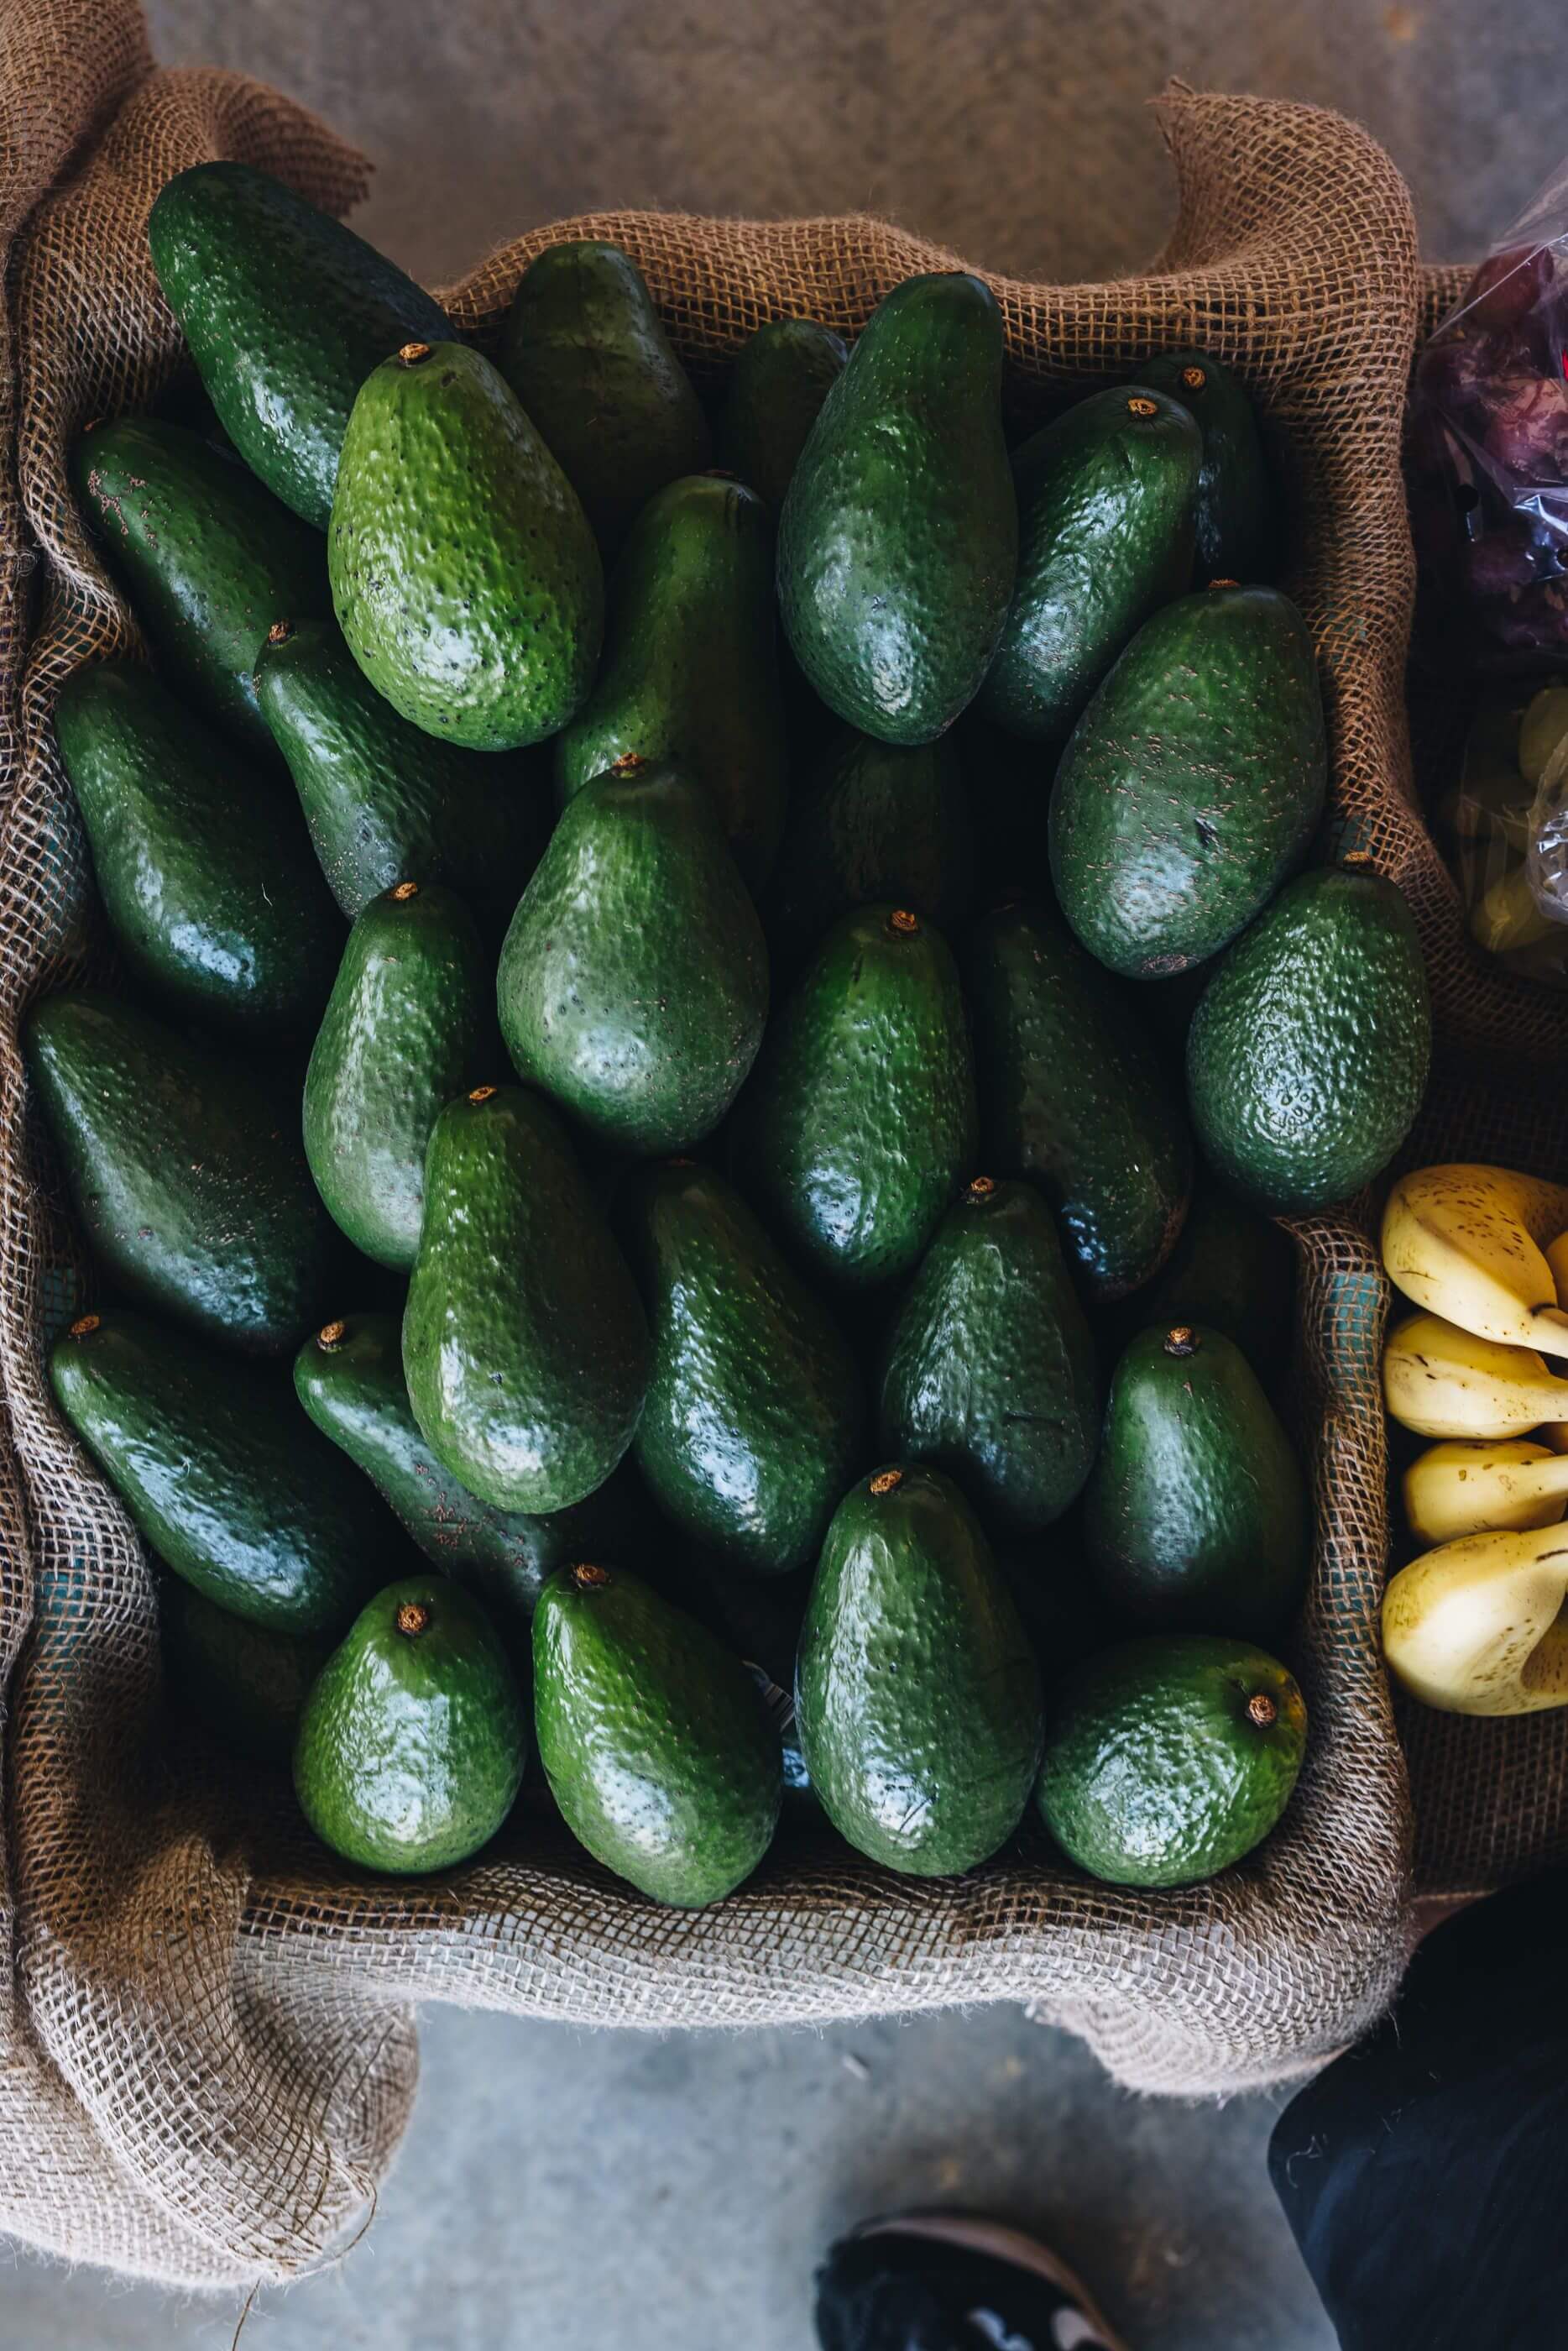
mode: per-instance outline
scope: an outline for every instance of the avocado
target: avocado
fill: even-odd
[[[428,1571],[389,1584],[368,1602],[317,1678],[300,1719],[294,1751],[295,1787],[308,1824],[333,1852],[366,1868],[400,1874],[451,1868],[487,1844],[506,1820],[523,1781],[529,1746],[525,1709],[502,1645],[482,1605],[461,1587]]]
[[[245,461],[274,495],[319,531],[327,528],[348,417],[360,384],[377,364],[411,339],[440,341],[452,332],[442,308],[371,246],[271,175],[237,161],[219,160],[187,168],[164,184],[151,206],[147,231],[154,269],[223,428]]]
[[[648,1329],[630,1270],[588,1195],[577,1163],[556,1116],[539,1095],[517,1088],[483,1085],[444,1109],[436,1122],[427,1156],[424,1218],[402,1322],[403,1360],[410,1400],[421,1433],[438,1457],[472,1492],[501,1510],[548,1514],[578,1503],[602,1485],[630,1446],[648,1377]]]
[[[979,699],[983,714],[1018,736],[1046,744],[1064,744],[1098,684],[1130,638],[1160,606],[1187,589],[1190,576],[1202,442],[1199,429],[1179,402],[1139,386],[1106,390],[1081,402],[1025,442],[1012,458],[1021,515],[1018,580],[1002,641]]]
[[[1143,1327],[1195,1322],[1213,1327],[1235,1343],[1266,1384],[1288,1360],[1294,1322],[1295,1258],[1293,1245],[1278,1226],[1256,1212],[1209,1176],[1201,1176],[1175,1248],[1151,1284],[1119,1302],[1110,1326],[1123,1346]]]
[[[781,837],[788,789],[788,767],[772,580],[772,528],[768,511],[752,490],[713,475],[684,476],[659,492],[639,514],[611,577],[605,660],[587,704],[556,745],[556,790],[561,806],[628,755],[670,764],[711,796],[742,874],[753,892],[767,880]]]
[[[992,1520],[1012,1531],[1037,1531],[1060,1519],[1082,1488],[1095,1457],[1101,1400],[1095,1344],[1073,1287],[1050,1210],[1032,1185],[980,1176],[948,1210],[898,1310],[887,1346],[880,1389],[880,1443],[888,1453],[935,1462],[955,1478]]]
[[[499,941],[545,841],[553,817],[546,781],[527,760],[468,750],[438,740],[405,721],[364,677],[334,622],[285,620],[271,629],[258,658],[254,682],[262,714],[292,775],[322,871],[343,913],[353,921],[373,899],[407,877],[447,883],[468,901],[487,938]]]
[[[1066,1255],[1087,1297],[1097,1301],[1114,1299],[1148,1280],[1168,1256],[1181,1228],[1192,1184],[1192,1149],[1185,1108],[1137,998],[1085,953],[1050,906],[1037,902],[998,905],[973,925],[962,967],[974,1044],[984,1155],[1001,1174],[1033,1178],[1055,1210]]]
[[[138,1313],[108,1311],[80,1317],[56,1343],[48,1359],[51,1387],[62,1413],[118,1492],[144,1540],[173,1571],[218,1605],[258,1626],[298,1637],[338,1631],[379,1580],[398,1567],[407,1550],[401,1531],[367,1480],[305,1421],[280,1366],[247,1364]]]
[[[413,1267],[423,1209],[425,1155],[436,1117],[443,1105],[479,1080],[482,1065],[493,1057],[490,967],[472,918],[461,900],[441,885],[403,881],[369,904],[354,924],[308,1065],[304,1092],[303,1130],[306,1155],[321,1197],[340,1229],[368,1258],[399,1270]]]
[[[238,1063],[225,1051],[193,1041],[115,996],[80,987],[43,998],[25,1023],[25,1057],[78,1214],[101,1266],[128,1298],[166,1312],[224,1345],[261,1355],[291,1351],[317,1309],[332,1257],[332,1228],[313,1186],[299,1139],[296,1100],[274,1074]]]
[[[776,510],[782,505],[802,452],[828,392],[846,364],[848,353],[842,337],[813,320],[790,319],[764,322],[747,339],[733,361],[715,434],[718,464],[746,484]]]
[[[698,1908],[722,1899],[753,1874],[772,1844],[783,1794],[780,1743],[749,1670],[701,1625],[620,1567],[581,1562],[556,1573],[545,1586],[534,1620],[535,1694],[539,1752],[552,1792],[569,1829],[593,1857],[656,1902]]]
[[[73,451],[70,474],[79,504],[99,539],[109,568],[127,591],[170,685],[254,758],[275,762],[273,741],[257,705],[253,675],[262,643],[277,618],[328,617],[332,606],[322,540],[309,526],[277,504],[242,465],[183,426],[129,415],[90,427]]]
[[[1431,1053],[1431,1015],[1421,946],[1408,906],[1394,883],[1373,872],[1365,852],[1354,852],[1339,864],[1310,871],[1290,884],[1226,955],[1210,980],[1189,1032],[1187,1065],[1189,1105],[1199,1146],[1219,1175],[1251,1202],[1274,1213],[1305,1214],[1348,1197],[1382,1172],[1407,1135],[1424,1096]]]
[[[1215,954],[1251,921],[1303,857],[1324,810],[1327,769],[1326,737],[1312,637],[1298,610],[1275,590],[1223,583],[1164,606],[1137,634],[1103,681],[1078,723],[1058,769],[1050,807],[1050,862],[1063,913],[1083,944],[1111,969],[1142,979],[1176,973]]]
[[[224,1746],[255,1762],[287,1763],[298,1719],[310,1688],[335,1644],[329,1633],[301,1637],[272,1630],[237,1616],[171,1573],[160,1585],[159,1609],[165,1684],[176,1704]]]
[[[1045,1743],[1037,1802],[1046,1826],[1066,1855],[1092,1876],[1114,1884],[1166,1888],[1201,1882],[1241,1859],[1272,1830],[1289,1802],[1301,1765],[1307,1731],[1306,1709],[1294,1679],[1276,1659],[1239,1640],[1196,1635],[1148,1635],[1102,1652],[1086,1662],[1057,1693]]]
[[[957,967],[943,938],[906,909],[876,904],[845,916],[831,929],[774,1020],[731,1129],[731,1169],[810,1272],[848,1288],[866,1289],[911,1272],[974,1158],[976,1115],[971,1053]]]
[[[172,697],[148,670],[126,661],[81,668],[65,682],[56,705],[56,737],[87,832],[98,888],[130,975],[176,1012],[249,1040],[313,1029],[326,1000],[343,934],[338,914],[322,878],[304,824],[274,778],[256,771]]]
[[[495,990],[502,1030],[517,1071],[564,1104],[597,1139],[641,1155],[689,1148],[716,1127],[748,1073],[761,1044],[769,1000],[768,956],[762,927],[707,793],[671,768],[630,758],[569,801],[514,914],[503,951]]]
[[[358,392],[344,440],[327,544],[333,606],[346,641],[369,682],[404,718],[439,738],[483,751],[507,750],[540,741],[564,726],[582,704],[594,676],[603,629],[603,576],[597,548],[576,492],[501,375],[480,353],[455,343],[411,341],[375,369]],[[297,617],[299,607],[286,603],[274,612]]]
[[[631,1262],[641,1281],[652,1338],[652,1369],[636,1440],[636,1460],[656,1500],[683,1533],[729,1564],[774,1576],[815,1562],[829,1519],[859,1460],[867,1411],[859,1372],[845,1340],[818,1300],[798,1281],[753,1214],[720,1175],[679,1159],[643,1171],[634,1181],[628,1212]]]
[[[1019,517],[1001,415],[1003,324],[994,297],[978,277],[956,272],[914,277],[895,287],[879,305],[827,395],[797,465],[780,516],[778,596],[788,643],[815,692],[846,723],[892,744],[925,744],[942,733],[977,695],[999,645],[1014,587]]]
[[[955,1485],[933,1468],[894,1464],[858,1482],[841,1501],[828,1531],[803,1627],[796,1678],[796,1728],[810,1783],[836,1829],[857,1849],[893,1870],[923,1876],[954,1876],[986,1861],[1018,1826],[1039,1766],[1043,1725],[1039,1672],[1015,1604],[974,1514]]]
[[[1313,1525],[1307,1490],[1295,1453],[1242,1352],[1221,1332],[1202,1325],[1147,1327],[1125,1350],[1112,1378],[1100,1450],[1085,1492],[1082,1528],[1086,1554],[1104,1598],[1124,1617],[1153,1629],[1220,1632],[1259,1640],[1275,1635],[1301,1603],[1310,1559]]]
[[[531,1614],[545,1578],[557,1565],[599,1552],[618,1551],[641,1526],[643,1506],[622,1470],[580,1504],[546,1516],[496,1509],[468,1491],[426,1444],[415,1421],[403,1375],[400,1321],[390,1313],[359,1313],[332,1321],[305,1342],[294,1364],[295,1392],[312,1421],[366,1474],[430,1562],[478,1595],[504,1635]]]
[[[1245,582],[1267,580],[1277,561],[1277,504],[1251,399],[1238,379],[1210,353],[1190,350],[1156,355],[1138,364],[1139,383],[1170,395],[1191,413],[1200,431],[1203,451],[1196,503],[1195,585],[1202,586],[1218,577]]]
[[[944,930],[955,930],[968,914],[973,883],[972,833],[956,747],[950,737],[919,747],[895,747],[843,728],[820,756],[809,788],[793,803],[768,902],[769,934],[783,961],[796,966],[838,917],[867,903],[890,900]]]
[[[646,282],[632,258],[615,245],[596,240],[576,240],[550,246],[529,264],[518,284],[503,329],[498,365],[576,493],[607,561],[640,509],[665,484],[708,465],[710,430],[701,404],[664,329]]]

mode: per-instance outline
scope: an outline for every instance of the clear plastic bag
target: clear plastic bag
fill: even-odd
[[[1474,941],[1520,976],[1568,991],[1568,684],[1550,684],[1539,691],[1495,684],[1484,694],[1468,735],[1460,778],[1438,812],[1463,893],[1469,925]]]

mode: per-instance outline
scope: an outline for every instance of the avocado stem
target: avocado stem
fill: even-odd
[[[468,1101],[474,1104],[481,1104],[493,1096],[498,1090],[493,1084],[484,1084],[472,1090],[467,1096]]]
[[[323,1352],[331,1353],[337,1351],[341,1345],[347,1334],[347,1323],[342,1320],[335,1320],[321,1328],[317,1334],[317,1343]]]
[[[266,643],[270,645],[283,645],[290,641],[294,633],[294,624],[291,619],[282,618],[274,622],[268,630]]]
[[[633,751],[623,754],[612,763],[609,772],[628,777],[637,774],[650,763],[646,756]]]
[[[397,1608],[395,1619],[396,1629],[401,1635],[410,1639],[419,1637],[427,1630],[431,1620],[431,1611],[426,1604],[417,1601],[403,1601]]]
[[[1206,372],[1199,365],[1189,365],[1182,370],[1181,380],[1183,386],[1190,391],[1199,391],[1204,388],[1207,381]]]
[[[1246,1709],[1249,1720],[1259,1729],[1269,1729],[1277,1721],[1278,1711],[1275,1702],[1266,1692],[1257,1692],[1250,1698]]]
[[[875,1474],[869,1480],[869,1490],[873,1495],[880,1498],[896,1489],[903,1481],[904,1472],[899,1468],[888,1468]]]
[[[400,362],[405,366],[411,367],[421,364],[431,355],[431,346],[425,342],[414,340],[408,343],[400,348],[396,355]]]
[[[1241,583],[1235,579],[1220,577],[1212,579],[1208,583],[1210,590],[1237,589]]]
[[[988,1176],[977,1176],[968,1186],[966,1197],[972,1202],[983,1201],[994,1194],[997,1187],[995,1179]]]
[[[608,1571],[597,1563],[579,1562],[572,1565],[567,1572],[575,1588],[581,1592],[600,1589],[609,1586],[613,1580]]]
[[[1146,395],[1134,395],[1127,399],[1127,405],[1129,414],[1135,418],[1145,419],[1155,417],[1158,413],[1158,403],[1151,398]]]
[[[402,881],[392,887],[388,894],[394,903],[405,903],[419,894],[420,887],[419,883],[412,881]]]
[[[904,909],[898,909],[891,912],[888,918],[888,929],[894,935],[900,936],[912,936],[918,935],[920,927],[918,917],[910,911]]]
[[[74,1338],[88,1337],[100,1327],[100,1317],[96,1313],[87,1313],[71,1323],[68,1334]]]
[[[1199,1352],[1200,1343],[1198,1334],[1189,1326],[1174,1326],[1168,1332],[1163,1343],[1165,1352],[1175,1358],[1185,1359]]]

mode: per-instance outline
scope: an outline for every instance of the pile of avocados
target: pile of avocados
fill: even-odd
[[[1420,954],[1404,901],[1365,857],[1320,860],[1328,751],[1313,638],[1272,574],[1285,524],[1246,392],[1210,355],[1158,354],[1039,421],[987,286],[956,272],[893,286],[852,344],[810,319],[770,319],[694,382],[632,258],[604,243],[546,246],[501,319],[459,324],[379,255],[264,173],[220,162],[174,178],[151,209],[151,257],[195,369],[156,410],[89,425],[73,458],[81,514],[141,627],[147,654],[78,669],[60,691],[56,726],[111,944],[96,978],[37,1000],[26,1025],[34,1102],[95,1268],[91,1302],[52,1347],[53,1394],[154,1557],[173,1698],[255,1768],[289,1764],[305,1817],[346,1863],[387,1873],[446,1869],[552,1806],[594,1861],[659,1903],[720,1901],[803,1824],[912,1876],[967,1872],[1016,1838],[1116,1884],[1185,1886],[1241,1860],[1284,1812],[1307,1739],[1302,1693],[1280,1659],[1308,1578],[1313,1504],[1277,1407],[1292,1319],[1292,1245],[1272,1218],[1324,1210],[1376,1175],[1402,1141],[1425,1084],[1429,1022]]]

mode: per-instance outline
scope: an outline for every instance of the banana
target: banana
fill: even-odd
[[[1402,1492],[1407,1519],[1415,1536],[1428,1544],[1439,1544],[1482,1531],[1533,1529],[1560,1521],[1568,1509],[1568,1457],[1539,1442],[1458,1440],[1437,1444],[1420,1456],[1404,1474]]]
[[[1552,938],[1557,926],[1552,918],[1542,914],[1532,892],[1525,866],[1520,863],[1495,878],[1470,909],[1469,926],[1472,937],[1485,951],[1495,955],[1516,951]]]
[[[1385,1211],[1381,1236],[1384,1264],[1393,1281],[1417,1304],[1485,1339],[1568,1357],[1568,1319],[1544,1249],[1557,1235],[1568,1239],[1568,1187],[1483,1164],[1449,1164],[1416,1170],[1396,1183]]]
[[[1557,1621],[1568,1594],[1568,1529],[1554,1525],[1534,1530],[1483,1532],[1432,1549],[1397,1573],[1385,1592],[1382,1614],[1384,1653],[1392,1672],[1416,1696],[1441,1710],[1474,1715],[1518,1715],[1568,1705],[1568,1621]]]
[[[1542,1423],[1568,1419],[1568,1381],[1555,1378],[1538,1352],[1528,1348],[1504,1346],[1477,1336],[1431,1313],[1407,1316],[1390,1332],[1384,1356],[1384,1395],[1390,1415],[1403,1426],[1428,1437],[1496,1439],[1521,1436]]]

